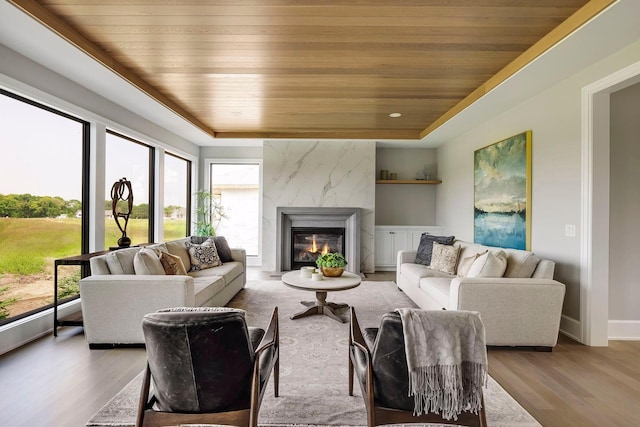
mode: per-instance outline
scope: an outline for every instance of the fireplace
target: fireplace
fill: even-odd
[[[291,227],[291,266],[293,270],[298,269],[304,266],[315,266],[317,258],[321,254],[340,252],[346,257],[345,250],[345,228],[308,227]]]
[[[361,269],[360,250],[360,208],[324,207],[277,207],[276,242],[276,264],[280,272],[294,270],[306,265],[313,266],[317,257],[303,252],[309,247],[309,243],[313,244],[313,235],[316,234],[316,246],[320,245],[319,240],[323,240],[322,247],[326,241],[332,252],[342,252],[348,262],[346,270],[353,273],[360,274]],[[302,251],[297,255],[293,254],[298,248]],[[298,230],[304,231],[296,237]],[[294,258],[303,258],[295,261]]]

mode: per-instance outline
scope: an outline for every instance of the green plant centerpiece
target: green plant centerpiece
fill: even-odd
[[[324,276],[331,277],[338,277],[342,275],[347,262],[343,254],[338,252],[334,253],[328,252],[330,253],[322,254],[316,259],[316,264],[322,272]]]

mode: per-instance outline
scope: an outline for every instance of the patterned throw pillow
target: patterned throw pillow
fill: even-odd
[[[453,275],[455,272],[457,262],[460,250],[460,246],[454,245],[444,245],[437,242],[433,242],[431,263],[429,267],[431,269]]]
[[[187,273],[183,263],[180,257],[176,255],[169,254],[168,252],[163,252],[160,256],[160,260],[163,267],[167,275],[187,275]]]
[[[415,263],[424,265],[429,266],[431,262],[433,243],[436,242],[446,245],[451,245],[455,239],[455,236],[437,236],[431,235],[427,233],[422,233],[420,241],[416,255]]]
[[[200,245],[191,243],[185,243],[190,256],[191,266],[191,271],[197,271],[222,265],[215,246],[214,240],[210,238]]]
[[[230,247],[225,237],[223,236],[190,236],[191,243],[197,244],[201,244],[209,239],[213,239],[214,241],[217,252],[222,263],[234,261]]]

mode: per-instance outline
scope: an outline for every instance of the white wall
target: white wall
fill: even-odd
[[[629,46],[587,67],[580,72],[458,137],[445,143],[438,151],[438,170],[443,183],[437,189],[436,222],[458,238],[465,240],[473,240],[473,154],[474,150],[527,130],[532,130],[533,137],[532,178],[532,250],[542,257],[557,261],[555,278],[568,286],[564,309],[564,315],[576,322],[580,322],[580,260],[581,176],[581,91],[583,87],[639,60],[640,56],[640,41]],[[565,224],[576,224],[577,237],[565,237]],[[609,224],[597,224],[598,228]]]
[[[610,207],[609,308],[609,320],[640,321],[640,286],[638,286],[637,261],[640,257],[640,228],[638,224],[640,211],[640,83],[611,94],[610,101],[610,161],[611,165],[610,186]]]
[[[263,239],[262,250],[264,271],[276,271],[276,208],[280,206],[295,207],[357,207],[362,208],[360,235],[361,239],[361,272],[373,272],[375,185],[375,142],[323,141],[265,141],[263,148]]]
[[[405,225],[428,226],[436,225],[436,185],[394,184],[377,184],[376,189],[375,219],[376,225]],[[414,180],[417,172],[422,172],[426,165],[433,180],[437,178],[436,150],[428,148],[377,148],[376,153],[376,179],[380,179],[380,169],[386,169],[390,173],[397,172],[399,180],[406,179]]]

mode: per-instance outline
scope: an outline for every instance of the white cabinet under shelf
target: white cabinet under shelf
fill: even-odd
[[[401,250],[414,250],[418,247],[422,233],[426,232],[430,234],[439,235],[443,233],[443,228],[438,226],[375,226],[375,269],[378,271],[395,271],[397,252]]]

